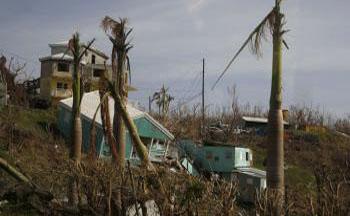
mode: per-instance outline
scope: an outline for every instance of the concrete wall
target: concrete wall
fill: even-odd
[[[95,57],[95,64],[99,64],[103,65],[107,60],[106,59],[95,52],[91,50],[88,50],[86,54],[86,55],[83,56],[82,60],[86,62],[88,64],[92,64],[92,55],[96,56]]]
[[[43,61],[45,62],[41,62],[41,68],[40,87],[40,96],[44,99],[49,100],[51,97],[51,78],[53,69],[52,62],[48,61]]]
[[[67,46],[51,46],[51,55],[54,55],[60,53],[66,53],[71,56],[72,56],[72,53],[70,51],[67,52],[67,49]]]

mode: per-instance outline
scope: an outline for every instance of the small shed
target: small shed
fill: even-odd
[[[127,111],[134,122],[137,128],[140,137],[142,141],[147,147],[149,151],[149,156],[152,161],[161,162],[166,156],[174,154],[170,150],[174,149],[171,145],[174,137],[167,129],[147,113],[136,108],[131,103],[127,103]],[[90,131],[94,114],[100,102],[100,98],[98,90],[93,92],[85,93],[81,103],[81,113],[83,136],[83,150],[87,153],[90,143]],[[69,139],[71,135],[70,133],[71,129],[73,97],[59,101],[58,108],[58,125],[59,129],[65,138]],[[101,116],[98,114],[95,121],[96,127],[96,150],[98,158],[111,158],[111,151],[108,144],[105,141],[103,133]],[[132,141],[128,131],[126,129],[126,160],[139,160],[136,151],[133,147]],[[111,123],[114,115],[114,100],[109,97],[109,106]]]
[[[266,173],[265,171],[250,167],[245,167],[243,168],[238,168],[234,170],[233,175],[237,178],[238,182],[238,186],[240,197],[244,202],[254,202],[256,198],[257,193],[259,193],[266,189]]]

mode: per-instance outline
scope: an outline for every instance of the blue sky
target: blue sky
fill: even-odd
[[[178,101],[188,98],[200,91],[199,76],[201,69],[201,58],[206,57],[207,103],[213,105],[226,105],[231,101],[226,89],[236,83],[240,102],[267,106],[270,88],[271,68],[271,44],[268,40],[264,46],[264,58],[258,59],[246,50],[225,75],[224,79],[213,92],[209,88],[250,32],[272,7],[274,0],[150,0],[106,0],[94,1],[62,0],[58,1],[44,0],[2,0],[0,11],[0,52],[7,55],[16,54],[22,57],[28,64],[27,70],[35,77],[39,76],[40,66],[38,58],[49,53],[48,43],[66,40],[75,31],[79,31],[85,41],[96,37],[96,46],[110,55],[111,46],[105,35],[99,26],[101,19],[106,15],[114,17],[127,17],[134,30],[132,34],[134,47],[130,52],[133,72],[132,77],[132,84],[139,88],[138,92],[129,94],[131,98],[145,104],[148,97],[164,83]],[[310,1],[296,0],[285,0],[283,9],[287,18],[287,28],[291,30],[285,37],[291,49],[284,52],[283,67],[284,85],[284,105],[295,104],[306,104],[316,106],[339,115],[350,113],[349,81],[350,55],[350,27],[348,11],[350,4],[348,0],[331,1],[327,0]]]

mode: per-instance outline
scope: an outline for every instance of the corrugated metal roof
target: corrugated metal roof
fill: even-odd
[[[100,100],[99,91],[91,91],[93,92],[85,93],[84,95],[81,104],[81,114],[88,118],[92,120],[97,108],[100,103]],[[157,121],[152,117],[146,113],[136,108],[130,103],[128,103],[126,107],[129,114],[132,119],[135,119],[143,117],[147,118],[150,122],[154,125],[169,137],[169,138],[174,139],[174,136],[165,128]],[[73,103],[73,99],[71,96],[70,98],[64,99],[59,102],[59,106],[64,106],[70,109],[72,109]],[[114,114],[114,99],[111,97],[109,97],[109,110],[110,114],[111,122],[114,122],[112,121]],[[99,113],[100,111],[100,107],[97,114],[95,120],[97,124],[102,125],[102,122],[101,117]]]
[[[260,117],[256,117],[244,116],[241,118],[245,121],[259,123],[266,123],[266,124],[268,123],[268,119],[266,118]],[[283,124],[289,124],[288,122],[284,121],[283,120]]]
[[[249,175],[258,177],[262,178],[266,178],[266,171],[260,170],[255,168],[249,167],[240,167],[242,168],[238,168],[234,171],[236,172],[243,173]]]

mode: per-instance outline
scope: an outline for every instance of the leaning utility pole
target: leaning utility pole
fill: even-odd
[[[205,97],[204,92],[205,92],[204,88],[205,88],[204,82],[205,76],[205,60],[203,57],[202,64],[203,62],[202,67],[202,137],[204,136],[204,132],[205,116]]]
[[[148,100],[149,98],[148,104],[149,102],[148,106],[149,104],[149,112],[151,115],[151,106],[152,100],[150,95],[149,97]]]

